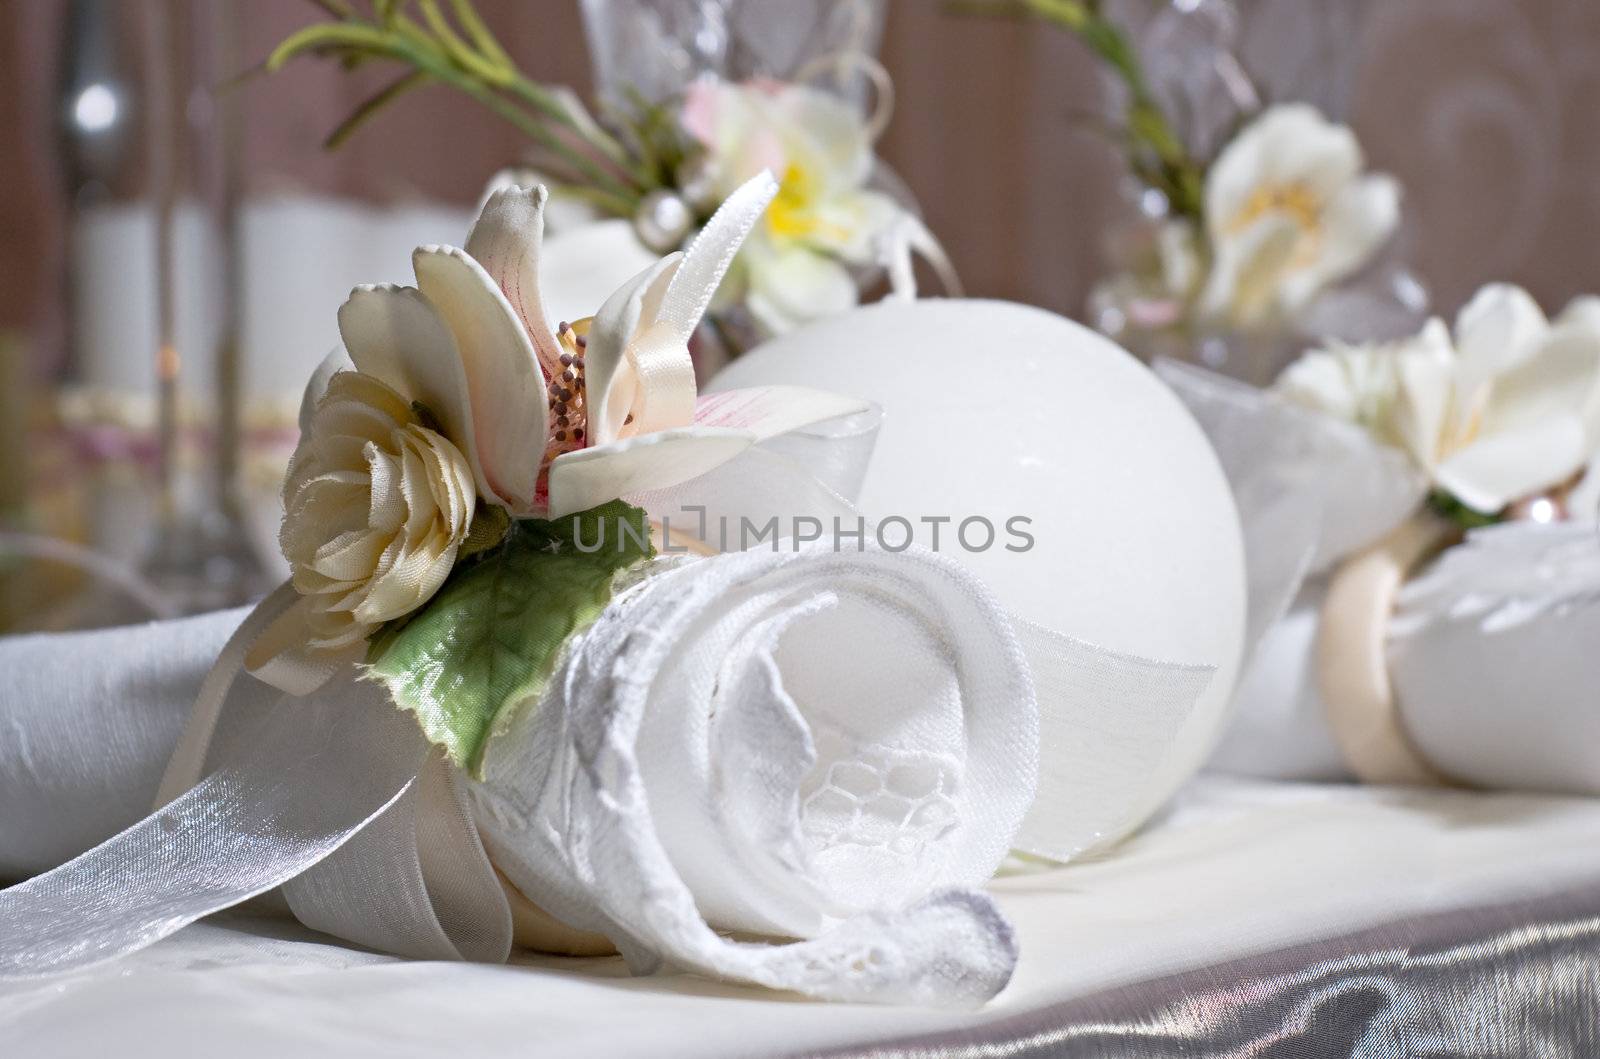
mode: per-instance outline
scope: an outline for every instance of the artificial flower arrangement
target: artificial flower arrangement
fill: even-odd
[[[1330,299],[1377,262],[1400,226],[1401,187],[1390,175],[1368,171],[1362,147],[1350,128],[1329,120],[1311,103],[1265,101],[1240,64],[1216,41],[1194,42],[1194,51],[1216,51],[1215,67],[1193,91],[1210,91],[1212,80],[1226,85],[1228,119],[1219,135],[1181,132],[1175,116],[1217,109],[1214,101],[1182,98],[1187,85],[1152,85],[1131,34],[1107,13],[1101,0],[979,0],[962,7],[986,13],[1006,13],[1039,19],[1071,31],[1103,62],[1113,81],[1121,112],[1112,136],[1124,150],[1144,221],[1116,252],[1118,269],[1091,294],[1091,313],[1098,327],[1138,353],[1194,360],[1258,383],[1267,381],[1299,341],[1332,333],[1356,339],[1419,319],[1427,300],[1413,278],[1397,277],[1392,291],[1404,304],[1377,308],[1372,297]],[[1199,5],[1175,5],[1171,19],[1200,19]],[[1190,55],[1173,66],[1190,71],[1200,63]]]
[[[1003,989],[1018,959],[1015,934],[984,885],[1012,850],[1062,861],[1153,811],[1135,778],[1155,772],[1217,668],[1125,656],[1010,618],[981,580],[949,557],[877,543],[849,501],[813,474],[868,455],[876,418],[864,402],[801,386],[777,385],[698,396],[687,342],[740,247],[780,189],[765,172],[731,193],[688,249],[653,263],[579,321],[550,321],[542,299],[543,188],[506,188],[490,197],[463,248],[428,246],[414,252],[415,286],[358,287],[338,314],[344,344],[308,386],[301,439],[286,480],[281,543],[293,577],[252,610],[109,633],[64,646],[76,658],[181,656],[227,628],[160,784],[155,812],[77,857],[0,894],[0,979],[61,973],[131,953],[201,917],[276,888],[306,926],[367,946],[415,958],[504,961],[515,945],[564,954],[620,953],[635,972],[674,969],[843,1000],[977,1005]],[[711,525],[796,518],[858,525],[846,547],[775,530],[744,551],[720,552],[692,531],[694,512]],[[46,672],[49,642],[19,644],[11,662]],[[1041,767],[1042,730],[1054,751],[1095,768]]]
[[[685,246],[732,191],[765,169],[780,177],[779,197],[741,252],[708,317],[725,352],[737,352],[755,341],[858,304],[865,286],[884,275],[898,291],[913,292],[912,254],[927,258],[950,293],[959,293],[959,280],[941,248],[910,206],[887,191],[873,144],[888,122],[891,94],[887,74],[867,55],[837,57],[864,70],[879,89],[879,113],[865,116],[836,94],[806,82],[762,79],[731,83],[704,76],[668,100],[647,100],[632,92],[626,105],[603,100],[596,117],[570,89],[540,83],[523,74],[468,1],[410,0],[377,0],[367,11],[340,0],[323,4],[331,18],[292,34],[265,61],[270,72],[305,54],[333,59],[350,68],[372,61],[395,62],[409,71],[362,105],[327,138],[330,147],[339,145],[375,114],[415,87],[432,83],[453,86],[513,124],[530,139],[530,158],[490,185],[541,182],[587,221],[562,233],[568,240],[580,235],[614,261],[601,272],[611,276],[618,260],[640,269],[657,255]]]
[[[1566,519],[1572,494],[1600,446],[1600,298],[1576,298],[1551,322],[1528,293],[1511,285],[1485,286],[1459,314],[1453,332],[1440,318],[1431,319],[1419,334],[1389,343],[1342,344],[1308,352],[1284,371],[1274,388],[1295,402],[1366,429],[1379,441],[1403,449],[1430,483],[1429,505],[1469,528],[1515,518]]]
[[[1594,793],[1600,777],[1561,749],[1588,729],[1587,642],[1600,624],[1600,471],[1600,299],[1579,297],[1552,321],[1521,288],[1491,283],[1462,308],[1453,328],[1434,318],[1415,336],[1386,343],[1329,343],[1291,363],[1267,392],[1169,363],[1163,370],[1207,428],[1230,473],[1252,539],[1250,557],[1262,618],[1286,617],[1260,641],[1255,679],[1247,678],[1231,765],[1261,771],[1355,776],[1374,782],[1460,782]],[[1286,701],[1305,711],[1292,726],[1281,723]],[[1311,674],[1306,687],[1284,674]]]
[[[568,631],[603,606],[614,574],[651,554],[645,516],[639,509],[603,506],[624,495],[671,486],[704,473],[768,436],[863,409],[860,402],[799,388],[752,390],[698,403],[688,340],[738,246],[777,188],[762,174],[729,197],[727,211],[688,255],[664,258],[610,297],[590,319],[549,322],[538,291],[545,188],[507,188],[490,196],[463,249],[423,246],[413,256],[417,287],[358,287],[340,310],[340,330],[352,370],[334,372],[316,403],[286,476],[281,543],[299,599],[270,629],[251,666],[287,666],[320,674],[332,659],[360,657],[458,765],[480,768],[482,747],[506,703],[531,692],[525,682],[499,687],[493,681],[496,627],[516,627],[547,656],[520,660],[534,672],[546,672]],[[586,520],[614,537],[584,542],[577,526]]]

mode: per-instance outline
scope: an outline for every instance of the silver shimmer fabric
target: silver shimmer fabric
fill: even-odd
[[[975,1028],[809,1055],[816,1059],[1172,1059],[1580,1059],[1600,1058],[1600,879],[1594,885],[1536,899],[1441,913],[1123,987],[983,1024]]]

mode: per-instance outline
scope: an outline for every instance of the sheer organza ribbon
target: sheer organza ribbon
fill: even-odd
[[[1375,443],[1365,430],[1292,404],[1280,396],[1194,366],[1163,359],[1154,368],[1183,401],[1208,436],[1232,488],[1246,537],[1248,592],[1248,648],[1256,645],[1269,627],[1280,618],[1310,576],[1327,571],[1335,562],[1380,540],[1418,510],[1428,485],[1402,451]]]
[[[1261,648],[1261,671],[1269,672],[1275,652],[1294,651],[1292,638],[1276,648],[1269,632],[1308,587],[1315,604],[1314,692],[1319,719],[1345,765],[1368,783],[1440,783],[1440,775],[1415,749],[1402,722],[1385,655],[1389,615],[1406,572],[1447,537],[1448,527],[1421,509],[1429,483],[1402,451],[1381,443],[1359,426],[1295,405],[1269,390],[1261,390],[1188,365],[1166,361],[1156,369],[1186,403],[1210,438],[1232,486],[1247,537],[1250,649]],[[1292,699],[1294,689],[1271,681],[1257,682],[1248,670],[1240,694],[1241,721],[1247,723]],[[1311,581],[1338,565],[1330,579]]]
[[[402,956],[503,961],[512,946],[511,918],[504,893],[479,838],[460,775],[425,744],[410,717],[391,707],[379,686],[356,679],[353,667],[313,673],[261,665],[258,678],[242,671],[244,659],[294,597],[286,586],[267,598],[235,633],[208,677],[166,773],[155,813],[76,859],[0,894],[0,977],[23,977],[74,970],[119,957],[169,935],[189,922],[280,886],[297,917],[317,929]],[[1024,852],[1064,861],[1120,830],[1215,669],[1132,657],[1017,622],[1040,705],[1040,786],[1015,845]],[[859,518],[843,495],[861,482],[877,418],[869,414],[797,432],[756,448],[690,483],[635,499],[656,517],[687,526],[694,512],[715,526],[721,516]]]

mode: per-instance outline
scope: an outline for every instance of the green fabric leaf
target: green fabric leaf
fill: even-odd
[[[1487,512],[1478,511],[1443,489],[1435,489],[1428,495],[1427,504],[1430,509],[1443,518],[1464,530],[1470,530],[1497,524],[1506,520],[1509,516],[1507,511]]]
[[[653,555],[646,512],[618,500],[560,520],[519,520],[511,523],[500,543],[461,562],[433,598],[409,618],[385,627],[375,635],[368,650],[368,675],[385,683],[397,705],[415,714],[427,739],[445,749],[452,761],[479,776],[489,740],[509,725],[516,705],[541,693],[567,640],[593,622],[610,599],[616,574]]]

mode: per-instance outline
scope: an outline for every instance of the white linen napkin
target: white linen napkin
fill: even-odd
[[[1496,788],[1600,794],[1600,769],[1589,749],[1600,735],[1595,726],[1589,649],[1600,626],[1600,543],[1591,496],[1575,506],[1580,518],[1567,524],[1511,523],[1474,531],[1403,588],[1387,633],[1389,671],[1408,739],[1431,765],[1457,782]],[[1187,404],[1218,451],[1246,527],[1253,651],[1236,693],[1238,712],[1210,761],[1214,769],[1282,779],[1341,779],[1353,777],[1332,734],[1318,686],[1316,648],[1326,576],[1338,562],[1378,542],[1423,506],[1428,483],[1404,454],[1348,423],[1296,406],[1274,394],[1186,365],[1164,361],[1157,370]]]
[[[999,867],[1035,794],[1039,720],[1027,664],[1007,618],[980,583],[953,563],[925,552],[840,553],[815,547],[796,552],[755,551],[694,562],[644,581],[616,602],[576,646],[543,702],[491,748],[487,782],[477,787],[480,825],[497,866],[524,892],[569,924],[610,936],[637,971],[672,965],[833,999],[982,1002],[1003,987],[1017,958],[1011,931],[980,886]],[[784,946],[725,938],[719,932],[814,939]]]
[[[48,870],[140,820],[150,811],[161,778],[204,676],[247,610],[242,608],[182,620],[68,634],[45,634],[0,638],[0,670],[6,687],[0,695],[0,881],[24,878]]]
[[[113,958],[279,884],[301,921],[349,940],[415,957],[504,959],[511,922],[490,858],[531,898],[574,926],[602,929],[641,971],[664,965],[839,998],[978,1003],[1003,987],[1017,956],[1009,930],[979,886],[1001,861],[1034,794],[1039,722],[1026,662],[1005,615],[968,573],[932,555],[814,550],[713,556],[661,574],[629,590],[568,651],[543,702],[526,704],[518,727],[495,744],[490,774],[469,808],[462,777],[429,753],[406,715],[382,703],[377,685],[341,680],[300,699],[240,675],[224,705],[199,786],[78,859],[0,894],[0,977],[60,972]],[[0,643],[0,658],[56,672],[99,672],[73,691],[86,705],[130,651],[152,659],[213,655],[236,613],[120,631]],[[160,772],[151,746],[175,736],[175,717],[134,756],[103,755],[101,741],[118,739],[116,724],[86,724],[5,774],[36,816],[7,816],[31,868],[48,855],[35,836],[54,830],[60,815],[27,788],[29,775],[50,775],[74,762],[127,764],[115,783],[145,797]],[[90,841],[127,819],[131,806],[72,802],[73,826]],[[723,929],[816,940],[780,946],[723,941],[706,922]],[[181,702],[201,681],[192,665],[166,686]],[[40,686],[28,700],[45,712],[58,703]],[[547,846],[562,858],[529,864]],[[100,700],[107,718],[126,700]],[[491,835],[485,857],[475,823]]]
[[[1600,534],[1587,522],[1548,524],[1514,522],[1476,530],[1402,590],[1390,631],[1387,658],[1410,736],[1427,760],[1451,777],[1477,786],[1600,795],[1600,711],[1595,710],[1595,649],[1600,643]]]

